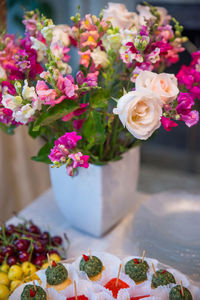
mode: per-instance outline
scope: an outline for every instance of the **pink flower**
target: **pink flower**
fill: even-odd
[[[67,98],[71,99],[75,99],[76,97],[76,91],[78,88],[78,87],[75,83],[74,85],[74,80],[72,76],[70,75],[66,75],[68,76],[64,77],[60,74],[57,82],[57,86],[59,90],[63,92],[67,97]]]
[[[82,33],[80,39],[80,48],[89,47],[90,49],[94,49],[97,45],[97,42],[99,38],[99,34],[98,33],[95,29],[94,31],[87,31]]]
[[[56,89],[50,89],[45,82],[38,80],[37,84],[36,85],[36,90],[39,97],[42,102],[46,105],[56,106],[54,105],[57,104],[63,101],[63,100],[67,97],[63,95],[58,98],[57,99],[58,95],[56,91],[54,90]]]
[[[86,107],[90,104],[88,103],[84,103],[86,104],[80,104],[80,108],[79,108],[63,117],[62,120],[63,121],[65,122],[71,120],[73,117],[78,116],[82,114],[86,111]]]
[[[97,71],[93,73],[88,73],[86,78],[87,84],[87,85],[91,87],[96,86],[97,86],[99,72]]]
[[[89,162],[88,164],[89,157],[88,155],[84,155],[80,152],[76,152],[78,153],[73,153],[68,156],[73,160],[72,167],[73,165],[73,168],[81,167],[88,168],[89,166]]]
[[[67,132],[57,140],[55,141],[55,145],[59,145],[60,144],[64,145],[67,149],[72,149],[76,147],[77,143],[81,138],[82,140],[82,137],[76,134],[78,133],[75,132]]]
[[[180,119],[185,122],[185,124],[189,127],[193,126],[198,123],[199,119],[199,114],[196,110],[192,110],[192,106],[194,105],[194,101],[192,97],[189,93],[180,93],[177,99],[178,103],[177,107],[176,108],[177,113],[180,115]]]
[[[163,116],[161,118],[161,123],[166,131],[169,131],[167,132],[171,131],[172,127],[177,127],[178,125],[178,124],[171,120],[169,119],[171,118],[167,118]]]
[[[84,52],[78,51],[78,53],[81,57],[80,62],[80,64],[86,67],[87,69],[88,67],[90,62],[91,52],[92,51],[88,50]]]

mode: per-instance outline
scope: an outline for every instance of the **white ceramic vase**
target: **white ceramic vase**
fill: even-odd
[[[95,236],[100,237],[115,225],[126,215],[133,209],[136,202],[136,190],[139,172],[140,148],[136,147],[131,149],[123,155],[123,159],[102,166],[90,165],[88,169],[80,168],[78,176],[72,177],[68,176],[66,170],[65,166],[58,168],[50,168],[50,173],[53,191],[58,205],[62,213],[70,223],[74,227],[80,230],[91,234]]]

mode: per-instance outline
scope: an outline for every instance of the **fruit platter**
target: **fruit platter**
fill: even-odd
[[[84,253],[71,263],[66,261],[56,262],[55,261],[49,262],[48,268],[37,271],[38,280],[34,280],[28,283],[24,283],[17,287],[14,292],[10,295],[9,300],[34,300],[38,299],[55,300],[79,300],[96,299],[103,300],[116,299],[125,300],[129,299],[134,300],[144,299],[151,300],[200,300],[200,289],[194,285],[187,277],[178,271],[169,267],[164,266],[155,259],[145,257],[145,251],[142,257],[135,256],[131,256],[121,259],[109,253],[103,252],[89,251],[89,253]]]
[[[48,252],[50,263],[53,261],[57,262],[66,257],[66,250],[63,245],[63,237],[57,236],[53,236],[47,231],[43,231],[31,221],[24,220],[17,225],[10,224],[6,226],[3,224],[0,231],[0,299],[7,299],[10,294],[21,284],[38,278],[36,274],[38,270],[47,268],[49,264],[48,263],[47,254]],[[69,241],[65,233],[64,238],[67,242],[69,246]]]

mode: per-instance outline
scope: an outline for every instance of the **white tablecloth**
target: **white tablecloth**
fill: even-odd
[[[149,209],[149,203],[153,209],[151,202],[154,196],[141,193],[138,193],[137,206],[135,209],[114,228],[104,236],[100,238],[96,238],[74,229],[69,224],[62,215],[57,206],[51,189],[43,194],[30,205],[21,211],[19,215],[36,223],[44,230],[49,230],[53,234],[57,234],[61,235],[65,232],[71,241],[71,245],[68,254],[68,258],[74,258],[80,255],[89,249],[99,251],[107,251],[119,256],[134,255],[142,255],[141,245],[143,245],[145,241],[145,237],[148,232],[143,232],[140,236],[140,227],[142,233],[143,227],[140,221],[141,209],[143,214],[143,210],[145,211]],[[159,255],[160,246],[158,242],[155,246],[155,249],[152,253],[152,246],[148,241],[145,245],[146,254],[159,260],[164,263],[169,263],[173,267],[182,270],[184,273],[189,275],[194,280],[200,281],[200,273],[193,276],[193,269],[195,261],[191,256],[191,269],[184,268],[184,257],[178,261],[178,260],[169,260],[169,258],[173,258],[173,252]],[[19,223],[19,218],[14,217],[7,222],[15,224]]]

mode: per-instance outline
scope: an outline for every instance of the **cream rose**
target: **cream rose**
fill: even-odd
[[[108,3],[108,7],[107,8],[103,10],[103,15],[104,19],[109,19],[114,27],[118,27],[121,29],[125,29],[134,25],[137,26],[138,22],[138,18],[137,14],[133,12],[129,12],[124,4],[116,3]]]
[[[137,78],[135,83],[136,89],[137,90],[141,88],[145,88],[148,89],[156,94],[162,100],[164,104],[167,104],[174,101],[176,98],[179,92],[179,90],[177,86],[177,81],[176,77],[172,74],[162,73],[158,74],[148,71],[141,71]]]
[[[158,96],[146,89],[142,89],[139,91],[132,91],[126,94],[119,99],[117,104],[117,108],[114,108],[113,113],[118,114],[120,119],[122,123],[133,136],[139,139],[144,140],[148,139],[153,133],[156,129],[160,127],[160,119],[162,115],[162,102]]]
[[[91,56],[93,60],[96,67],[97,67],[101,66],[99,67],[105,68],[107,67],[109,62],[107,54],[105,51],[101,51],[99,47],[96,48],[96,50],[95,48],[91,54]]]

